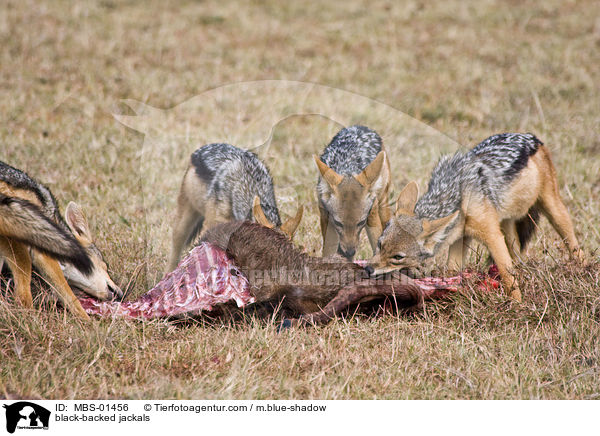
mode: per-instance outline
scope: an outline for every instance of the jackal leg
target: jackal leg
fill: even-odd
[[[203,218],[201,214],[190,204],[184,201],[180,201],[178,205],[173,231],[172,240],[172,248],[166,272],[170,272],[176,268],[180,258],[182,250],[186,244],[193,236],[194,232],[197,232]]]
[[[59,297],[64,306],[83,320],[89,320],[89,317],[82,307],[79,301],[68,284],[64,276],[58,261],[36,250],[34,253],[34,259],[36,267],[52,287],[54,291]]]
[[[458,272],[462,270],[464,266],[466,258],[468,247],[469,242],[470,244],[470,239],[468,236],[464,236],[453,243],[449,248],[447,265],[449,270]]]
[[[31,283],[31,273],[32,267],[31,258],[29,254],[28,248],[25,244],[0,236],[0,256],[5,259],[12,273],[15,285],[15,295],[18,302],[25,307],[31,308],[33,305],[30,285]]]
[[[323,207],[319,207],[320,217],[320,221],[323,244],[322,256],[327,257],[332,255],[336,253],[338,248],[339,242],[339,238],[335,229],[332,223],[330,223],[329,214]]]
[[[367,218],[367,222],[366,227],[368,237],[374,256],[375,254],[378,240],[383,230],[382,221],[380,215],[380,209],[379,204],[377,198]]]
[[[573,225],[569,214],[559,195],[556,180],[551,183],[543,187],[540,197],[541,212],[547,217],[554,228],[563,240],[568,248],[571,258],[575,259],[585,264],[585,256],[579,245],[578,241],[575,235]]]
[[[501,229],[499,220],[494,208],[491,205],[478,212],[477,215],[469,215],[467,222],[467,226],[470,235],[476,238],[485,244],[498,268],[504,288],[510,292],[510,297],[519,302],[522,300],[521,293],[513,273],[513,263]]]
[[[504,235],[507,247],[511,256],[513,260],[519,260],[520,258],[521,248],[517,231],[515,221],[513,220],[506,220],[501,223],[501,229]]]

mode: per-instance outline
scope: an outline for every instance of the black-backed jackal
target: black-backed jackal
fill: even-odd
[[[192,154],[190,164],[184,176],[178,198],[178,204],[173,231],[172,246],[167,271],[173,270],[177,266],[183,247],[193,242],[195,237],[217,224],[232,221],[254,220],[267,227],[280,228],[291,240],[299,224],[303,213],[303,207],[299,207],[296,215],[282,224],[275,197],[273,181],[267,168],[261,160],[253,153],[228,144],[216,143],[203,146]]]
[[[442,158],[433,171],[427,191],[419,200],[416,182],[409,183],[399,195],[395,216],[390,221],[379,239],[377,252],[368,264],[371,273],[376,275],[403,268],[418,269],[444,249],[448,249],[448,266],[453,269],[461,268],[469,239],[474,238],[485,244],[498,267],[504,287],[509,290],[512,298],[521,301],[521,293],[513,275],[513,260],[518,257],[535,229],[540,212],[544,214],[566,244],[572,256],[585,262],[575,234],[569,214],[559,195],[556,173],[548,149],[532,134],[505,133],[489,137],[468,152]]]
[[[31,282],[32,264],[49,283],[64,305],[82,319],[89,319],[84,311],[69,284],[100,299],[109,299],[122,296],[122,292],[109,276],[106,265],[99,250],[95,247],[87,221],[80,207],[74,202],[69,203],[63,220],[56,201],[49,189],[30,177],[22,171],[0,161],[0,264],[6,262],[12,273],[15,285],[16,300],[26,307],[32,307]]]
[[[330,256],[336,252],[349,260],[353,259],[359,244],[359,237],[362,230],[366,226],[369,241],[375,253],[377,240],[391,215],[389,206],[390,172],[389,162],[380,137],[375,131],[363,126],[352,126],[343,129],[333,138],[320,157],[313,156],[320,173],[317,188],[323,244],[323,256]]]

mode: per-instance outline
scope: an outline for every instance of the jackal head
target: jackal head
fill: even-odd
[[[298,209],[295,216],[291,217],[281,225],[280,230],[291,240],[292,240],[302,218],[304,209],[302,205]],[[253,200],[252,214],[256,222],[268,228],[275,228],[276,226],[265,215],[261,205],[259,196],[257,194]]]
[[[368,262],[367,271],[372,277],[396,270],[405,269],[420,272],[431,262],[458,223],[460,211],[456,211],[449,215],[439,219],[429,220],[415,216],[414,211],[418,196],[418,185],[414,182],[410,182],[399,195],[394,216],[388,223],[378,241],[376,253]]]
[[[67,207],[65,213],[65,220],[72,233],[78,241],[87,251],[92,261],[93,267],[91,273],[85,274],[71,264],[61,264],[65,278],[69,284],[87,293],[100,299],[105,300],[124,297],[122,291],[110,278],[107,265],[104,261],[101,253],[94,243],[93,238],[86,219],[80,206],[74,202],[70,202]]]
[[[325,209],[329,217],[329,224],[333,226],[339,238],[338,253],[349,260],[353,259],[359,244],[359,237],[362,230],[365,226],[369,215],[379,192],[388,182],[387,177],[382,177],[386,156],[382,150],[369,165],[359,174],[350,176],[338,174],[315,155],[313,156],[319,170],[320,176],[317,188],[320,203],[319,207]]]

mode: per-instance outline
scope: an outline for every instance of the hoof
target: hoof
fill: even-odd
[[[277,329],[277,333],[279,333],[285,330],[291,329],[293,325],[291,320],[289,319],[285,319],[278,325]]]

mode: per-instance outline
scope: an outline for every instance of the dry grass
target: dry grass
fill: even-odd
[[[442,134],[426,147],[407,130],[388,131],[373,114],[356,111],[355,119],[380,130],[393,157],[393,176],[396,187],[415,177],[422,185],[448,138],[467,146],[500,131],[532,131],[541,138],[553,153],[565,199],[586,252],[596,258],[599,244],[600,144],[597,129],[600,124],[600,22],[594,13],[595,2],[442,2],[438,4],[349,1],[339,5],[264,2],[137,2],[105,0],[96,2],[4,2],[0,8],[0,142],[0,158],[47,182],[63,205],[72,198],[82,203],[116,280],[137,296],[160,275],[168,252],[168,224],[152,225],[157,209],[168,217],[184,161],[174,161],[167,190],[150,199],[142,197],[150,190],[139,158],[144,136],[117,123],[110,112],[130,113],[118,102],[124,98],[138,99],[159,108],[170,108],[206,90],[234,82],[267,79],[305,81],[348,90],[392,106],[437,129]],[[420,316],[340,319],[325,327],[276,334],[272,325],[252,321],[238,326],[173,325],[166,322],[95,321],[83,326],[60,310],[24,311],[0,298],[0,397],[102,398],[595,398],[599,395],[600,347],[598,262],[586,270],[562,260],[564,252],[554,232],[544,223],[531,251],[533,258],[519,267],[525,303],[515,306],[502,297],[469,290],[447,301],[429,304]],[[309,156],[323,147],[339,126],[321,117],[296,117],[279,122],[263,155],[271,168],[287,214],[301,201],[308,209],[296,242],[315,254],[320,248],[313,191],[316,172]],[[212,120],[210,113],[194,120],[199,126]],[[232,125],[225,125],[223,135],[235,135]],[[183,157],[193,149],[193,143],[184,145]]]

